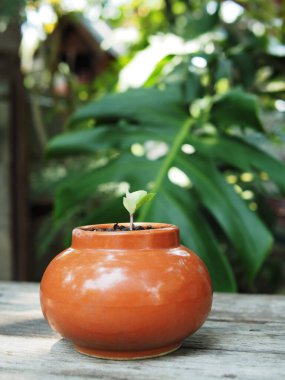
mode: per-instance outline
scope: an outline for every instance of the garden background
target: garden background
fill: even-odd
[[[1,279],[39,281],[47,264],[55,254],[69,245],[71,230],[77,225],[126,221],[128,217],[122,205],[122,197],[128,185],[131,191],[141,189],[156,192],[157,196],[140,210],[136,220],[172,223],[179,226],[183,243],[198,253],[210,271],[215,290],[222,291],[285,293],[285,164],[285,128],[284,123],[285,101],[284,60],[285,54],[284,1],[235,1],[115,0],[95,1],[87,0],[69,1],[65,0],[17,1],[2,0],[0,6],[0,146],[1,204],[0,229]]]

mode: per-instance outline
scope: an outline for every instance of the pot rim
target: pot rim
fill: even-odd
[[[153,229],[136,230],[128,231],[95,231],[97,230],[91,231],[85,228],[111,228],[116,223],[96,224],[76,227],[72,232],[72,247],[77,248],[90,248],[113,249],[123,249],[128,248],[131,246],[136,249],[157,248],[166,248],[177,247],[179,244],[179,230],[177,226],[172,224],[147,222],[140,222],[135,224],[137,224],[145,226],[150,225],[154,227]],[[125,223],[119,223],[122,225],[129,225],[129,222]]]
[[[140,230],[124,231],[120,230],[112,231],[99,231],[93,230],[91,231],[87,229],[90,228],[111,228],[117,223],[108,223],[94,224],[75,227],[75,229],[73,230],[79,229],[82,231],[89,233],[96,234],[106,234],[111,235],[122,234],[122,233],[126,234],[143,233],[147,232],[148,233],[155,233],[155,231],[167,230],[170,231],[174,229],[176,230],[178,227],[175,225],[166,223],[150,222],[135,222],[134,225],[147,226],[151,226],[154,228],[150,229]],[[128,227],[130,223],[128,222],[118,222],[119,225],[122,225]]]

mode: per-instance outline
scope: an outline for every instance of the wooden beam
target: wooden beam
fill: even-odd
[[[27,168],[28,158],[27,146],[28,138],[28,131],[26,127],[25,112],[25,98],[23,82],[20,66],[19,49],[21,38],[19,25],[15,23],[9,25],[5,32],[0,34],[0,77],[4,77],[9,86],[9,99],[7,100],[9,109],[9,119],[7,127],[7,133],[9,133],[10,175],[10,202],[11,216],[10,239],[12,247],[13,277],[16,280],[29,280],[30,256],[28,229],[29,221],[28,184],[28,172]]]
[[[15,67],[12,83],[11,102],[11,145],[12,159],[11,182],[12,204],[12,237],[14,264],[14,280],[28,280],[30,276],[29,237],[29,223],[28,176],[28,153],[27,149],[28,137],[28,132],[25,117],[25,111],[24,92],[22,76],[18,64]]]

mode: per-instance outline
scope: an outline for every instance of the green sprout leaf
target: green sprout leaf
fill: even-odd
[[[130,193],[127,189],[126,195],[127,196],[123,198],[123,202],[124,206],[131,215],[133,215],[137,209],[138,204],[147,194],[147,192],[142,190],[137,191]]]
[[[144,204],[152,199],[156,194],[157,193],[149,193],[147,194],[142,198],[140,200],[137,204],[136,210],[137,210]]]
[[[146,191],[142,190],[137,191],[130,193],[127,189],[126,194],[126,195],[123,199],[123,203],[125,208],[126,208],[130,215],[130,230],[133,230],[133,216],[136,211],[144,204],[152,199],[155,195],[155,193],[147,193]]]

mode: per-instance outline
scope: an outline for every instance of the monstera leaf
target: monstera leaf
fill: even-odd
[[[257,97],[251,94],[246,93],[240,89],[234,89],[220,96],[218,96],[213,104],[211,116],[213,123],[219,127],[224,129],[233,125],[258,129],[261,130],[263,129],[259,116],[257,100]]]
[[[229,164],[237,173],[245,171],[259,172],[265,170],[281,191],[285,191],[285,169],[283,164],[256,147],[247,143],[243,138],[227,135],[227,129],[233,126],[262,130],[256,99],[238,89],[213,99],[209,118],[216,126],[216,134],[209,135],[196,133],[201,126],[200,121],[189,118],[183,91],[180,86],[171,86],[161,90],[154,88],[141,88],[107,96],[78,110],[70,120],[72,126],[88,124],[90,119],[95,120],[95,127],[66,133],[58,136],[49,142],[47,153],[50,157],[60,157],[78,154],[92,155],[113,150],[117,153],[110,157],[100,167],[83,171],[61,183],[56,191],[55,210],[55,217],[59,221],[79,206],[83,205],[98,194],[103,184],[126,182],[131,183],[131,189],[150,189],[158,195],[141,209],[139,219],[172,223],[180,226],[182,242],[199,254],[210,270],[215,290],[223,291],[236,291],[236,283],[230,260],[225,252],[225,243],[234,251],[241,264],[248,279],[252,281],[270,250],[272,243],[271,233],[257,214],[250,210],[248,206],[225,180],[222,167]],[[100,203],[98,207],[92,209],[82,223],[122,221],[126,218],[121,199],[115,197]],[[151,160],[146,154],[139,158],[131,153],[131,148],[134,143],[146,144],[150,140],[167,143],[169,150],[165,155]],[[188,176],[192,184],[191,188],[178,186],[169,180],[168,175],[170,167],[176,167]],[[180,147],[185,143],[190,144],[195,148],[195,153],[190,155],[183,152]],[[221,234],[216,233],[215,225],[223,232],[223,245],[220,240]]]

